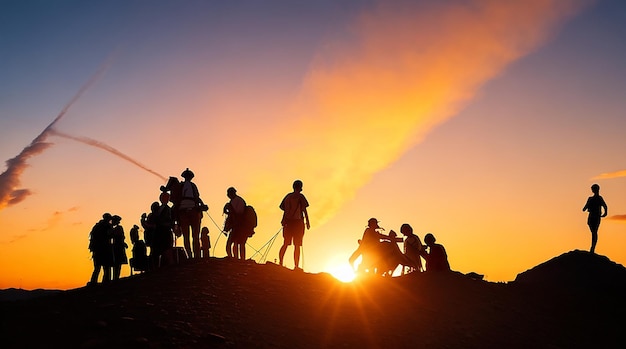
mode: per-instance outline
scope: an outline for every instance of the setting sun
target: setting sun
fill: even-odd
[[[334,277],[340,281],[345,282],[350,282],[355,279],[356,275],[351,267],[346,263],[342,264],[337,264],[328,268],[328,272]]]

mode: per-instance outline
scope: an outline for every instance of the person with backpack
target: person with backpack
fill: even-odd
[[[113,264],[113,252],[111,244],[112,227],[111,222],[112,217],[110,213],[104,213],[101,220],[94,225],[90,233],[89,251],[91,250],[94,267],[88,286],[95,286],[98,281],[100,270],[103,269],[103,274],[102,283],[107,283],[111,281],[111,268]]]
[[[244,222],[245,216],[245,212],[247,205],[244,199],[237,195],[237,190],[233,187],[229,187],[227,190],[227,196],[230,200],[224,207],[224,213],[228,215],[225,224],[225,231],[230,231],[226,245],[226,251],[228,256],[237,259],[245,260],[246,252],[246,242],[248,237],[246,231]]]
[[[287,194],[280,203],[279,208],[284,211],[281,223],[283,227],[283,235],[284,241],[279,252],[279,263],[283,267],[284,257],[288,246],[293,243],[294,247],[294,270],[302,270],[299,265],[301,251],[305,229],[310,229],[310,223],[307,208],[309,204],[305,196],[302,194],[303,184],[301,180],[297,180],[292,183],[293,192]]]
[[[208,210],[208,207],[203,203],[196,184],[191,181],[195,176],[193,172],[188,168],[180,174],[185,179],[181,184],[181,199],[178,208],[178,221],[183,238],[185,249],[189,258],[200,258],[200,235],[202,212]]]

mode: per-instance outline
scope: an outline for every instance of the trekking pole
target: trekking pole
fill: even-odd
[[[208,212],[209,211],[205,211],[207,215],[218,229],[219,229],[218,237],[213,247],[213,256],[215,256],[215,250],[220,239],[222,234],[226,235],[227,234],[216,222]]]
[[[262,260],[265,261],[266,261],[268,255],[278,235],[283,228],[281,227],[279,230],[272,238],[268,243],[270,243],[266,250]]]
[[[254,258],[257,254],[261,254],[261,252],[259,252],[268,246],[268,244],[273,243],[273,242],[282,229],[282,228],[273,236],[263,245],[259,248],[259,250],[250,258]],[[267,249],[271,248],[271,244],[266,250],[266,251],[262,256],[261,262],[263,262],[263,261],[267,254]]]

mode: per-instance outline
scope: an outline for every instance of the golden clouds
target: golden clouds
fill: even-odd
[[[289,124],[280,132],[287,135],[283,149],[277,158],[281,161],[291,161],[293,172],[303,179],[315,177],[315,192],[307,194],[313,206],[322,207],[313,221],[319,224],[330,216],[376,173],[395,161],[434,127],[452,116],[476,95],[482,85],[502,72],[509,64],[535,49],[549,38],[559,24],[582,8],[584,1],[555,0],[502,1],[489,0],[420,3],[412,1],[385,1],[361,14],[354,24],[349,38],[329,43],[315,60],[304,82],[302,92],[292,111],[297,121]]]

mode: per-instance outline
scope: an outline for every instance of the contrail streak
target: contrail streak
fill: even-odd
[[[48,132],[53,135],[69,139],[91,146],[104,150],[113,154],[129,162],[154,175],[158,177],[164,181],[167,181],[167,177],[164,176],[152,170],[129,156],[110,146],[104,143],[87,137],[75,136],[65,133],[59,131],[54,128],[50,128]]]
[[[0,176],[0,211],[8,206],[14,205],[22,201],[32,193],[29,189],[18,188],[20,184],[20,176],[28,165],[26,161],[32,157],[40,154],[52,145],[52,143],[46,142],[51,130],[56,123],[60,121],[74,104],[103,74],[110,64],[109,58],[96,72],[78,91],[49,125],[27,146],[15,157],[6,161],[7,168]]]

